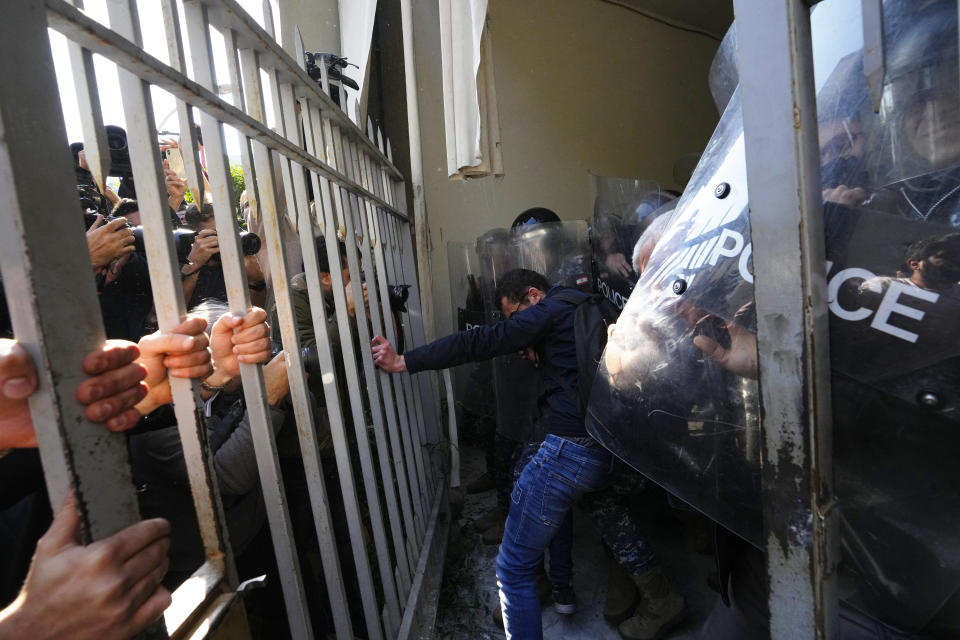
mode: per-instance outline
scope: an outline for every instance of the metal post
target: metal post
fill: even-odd
[[[427,302],[423,311],[427,334],[432,338],[435,330],[433,309],[430,300],[432,289],[432,276],[430,254],[429,228],[427,224],[423,179],[423,172],[419,107],[419,96],[416,75],[412,0],[401,0],[401,18],[403,37],[404,67],[411,167],[410,185],[413,199],[413,224],[417,239],[417,264],[419,268],[419,280],[420,288],[427,296]]]
[[[406,600],[411,580],[410,568],[416,565],[417,555],[412,546],[416,538],[414,531],[414,516],[411,508],[410,485],[404,458],[404,452],[400,439],[392,375],[379,369],[378,374],[384,401],[384,409],[387,419],[387,428],[393,455],[393,463],[406,537],[406,556],[400,566],[401,599]],[[389,296],[385,273],[379,260],[374,261],[373,257],[377,252],[375,247],[372,251],[370,246],[376,243],[375,231],[368,222],[372,213],[372,206],[364,199],[358,217],[361,239],[361,258],[368,269],[368,273],[373,276],[367,284],[372,331],[376,334],[385,335],[392,332],[392,323],[388,332],[385,328],[385,318],[390,318]],[[360,182],[366,188],[373,190],[367,172],[366,158],[359,155],[355,145],[350,145],[359,166]]]
[[[354,637],[336,548],[327,495],[320,466],[319,452],[313,428],[313,411],[304,371],[301,352],[289,289],[289,272],[284,252],[278,208],[279,196],[269,150],[257,141],[253,146],[254,171],[257,177],[264,226],[283,345],[286,355],[291,394],[314,521],[337,637],[341,639]],[[243,71],[245,106],[256,119],[264,122],[263,93],[260,82],[260,65],[255,51],[244,49],[239,53]],[[277,119],[282,122],[282,111],[277,111]],[[275,85],[271,89],[276,94],[277,89]]]
[[[356,327],[360,346],[359,355],[363,365],[373,429],[376,445],[384,494],[395,551],[399,564],[401,556],[405,557],[398,506],[393,486],[393,475],[389,458],[389,449],[386,441],[382,397],[376,368],[373,362],[370,348],[371,336],[366,322],[362,315],[363,290],[361,280],[355,276],[363,271],[357,248],[358,236],[354,220],[359,206],[353,193],[341,188],[341,222],[344,226],[347,259],[351,274],[350,284],[357,314]],[[334,128],[333,134],[334,146],[339,151],[337,168],[342,168],[353,180],[353,171],[348,147],[339,130]],[[400,623],[400,613],[398,605],[395,610],[388,610],[391,617],[391,629],[396,630]],[[381,567],[382,574],[387,572]]]
[[[195,128],[192,108],[180,99],[176,99],[176,110],[180,132],[179,147],[183,161],[187,182],[195,202],[203,203],[205,195],[205,186],[202,172],[203,168],[198,155],[199,142]],[[162,9],[170,62],[170,66],[181,73],[185,73],[186,65],[179,20],[177,5],[174,0],[162,0]],[[207,88],[216,89],[211,83]]]
[[[401,374],[392,379],[400,425],[400,435],[403,441],[403,448],[406,459],[405,469],[412,501],[416,508],[414,522],[415,536],[408,531],[410,541],[421,541],[423,536],[425,510],[422,502],[423,488],[422,478],[418,474],[414,452],[414,447],[420,448],[420,439],[414,439],[408,409],[405,379],[405,375]],[[388,246],[388,240],[383,230],[382,210],[374,210],[368,226],[376,262],[379,285],[383,296],[388,297],[388,284],[391,280],[397,282],[391,265],[385,258],[385,252]],[[392,344],[397,345],[397,328],[389,319],[385,324],[385,336]]]
[[[85,377],[80,363],[89,352],[103,344],[104,334],[84,235],[59,107],[49,97],[58,95],[44,9],[28,2],[10,5],[0,25],[0,53],[12,68],[33,70],[27,74],[4,74],[0,79],[0,221],[5,232],[0,233],[0,263],[6,293],[17,340],[26,349],[36,366],[39,387],[29,402],[52,508],[57,512],[73,487],[85,541],[107,537],[140,519],[127,456],[125,438],[87,420],[84,408],[74,399],[77,386]]]
[[[243,171],[245,190],[247,194],[247,201],[251,211],[255,215],[259,215],[259,194],[256,177],[253,171],[252,152],[252,142],[247,136],[240,134],[240,160]],[[242,79],[240,71],[238,35],[234,29],[230,29],[224,35],[227,47],[227,63],[230,80],[230,84],[238,88],[237,99],[238,106],[244,111],[246,111],[244,98],[242,90]],[[272,295],[267,294],[267,299],[272,301]]]
[[[415,379],[411,375],[410,382],[414,389],[414,402],[423,444],[439,442],[438,423],[435,410],[432,373],[421,373]],[[408,304],[410,312],[410,322],[408,328],[410,337],[409,344],[415,347],[424,345],[426,341],[421,312],[421,295],[416,289],[412,289]],[[397,237],[402,272],[406,274],[416,274],[411,237],[408,229],[395,228],[394,232]],[[428,479],[428,490],[436,485]],[[433,469],[429,468],[429,474],[433,476]]]
[[[753,247],[764,458],[762,472],[764,522],[769,586],[770,636],[776,639],[836,638],[837,603],[835,589],[832,511],[831,426],[824,239],[809,12],[808,4],[802,0],[735,0],[748,184]]]
[[[161,330],[168,331],[182,321],[186,315],[179,267],[170,226],[165,185],[160,162],[149,83],[131,72],[121,68],[118,73],[125,118],[128,124],[128,143],[136,184],[157,319]],[[216,476],[206,443],[206,429],[202,419],[201,402],[196,381],[173,378],[170,383],[176,417],[208,565],[212,570],[203,568],[197,573],[204,576],[223,574],[231,587],[238,583],[227,536],[224,513],[217,486]],[[108,3],[110,24],[116,32],[137,46],[141,46],[140,29],[135,0]],[[217,586],[216,581],[204,578],[207,594],[212,593]]]
[[[291,521],[286,503],[283,481],[276,449],[275,432],[281,426],[272,424],[267,402],[262,367],[257,365],[240,364],[241,373],[254,448],[282,587],[291,634],[296,638],[313,638],[312,630]],[[242,315],[250,308],[249,292],[233,205],[232,183],[221,124],[209,114],[201,113],[201,126],[204,136],[222,266],[231,310]],[[185,7],[195,78],[208,89],[214,87],[213,56],[206,7],[187,1]],[[179,43],[179,24],[174,20],[169,27]],[[189,106],[184,105],[184,110],[193,111]]]
[[[312,225],[301,219],[300,231],[311,310],[323,382],[325,401],[338,468],[338,473],[356,570],[369,636],[374,639],[384,638],[378,610],[371,568],[364,539],[362,521],[342,405],[347,399],[340,396],[328,322],[327,305],[323,297]],[[305,98],[300,103],[305,123],[307,150],[316,157],[323,148],[320,127],[319,110]],[[311,171],[310,176],[314,194],[314,206],[321,230],[325,232],[331,228],[322,223],[325,210],[329,209],[329,183]],[[336,252],[330,252],[328,243],[328,260],[332,266],[330,272],[340,274]],[[331,232],[333,247],[337,246],[335,228]],[[335,338],[339,341],[344,340],[339,330]]]
[[[339,268],[331,268],[331,277],[345,370],[347,377],[353,419],[370,516],[386,606],[388,635],[392,635],[399,624],[400,606],[394,578],[389,568],[391,563],[369,440],[360,385],[362,379],[358,365],[359,356],[354,346],[345,292],[346,284]],[[336,235],[349,212],[345,208],[346,195],[340,186],[321,179],[321,190],[328,257],[332,264],[341,265],[342,258]],[[328,164],[340,170],[343,166],[342,156],[338,156],[335,137],[339,135],[339,127],[334,127],[325,110],[320,119],[324,145],[320,156]],[[343,227],[351,274],[359,273],[354,250],[354,261],[349,260],[352,237]],[[325,68],[322,68],[324,93],[329,91]],[[355,286],[353,292],[354,300],[362,300],[362,292]],[[355,278],[351,275],[351,287]]]
[[[405,372],[400,374],[400,384],[407,414],[407,422],[417,477],[417,483],[420,489],[416,498],[418,506],[418,523],[425,523],[424,517],[429,511],[429,485],[425,472],[423,461],[423,443],[422,428],[417,411],[413,390],[411,375]],[[404,281],[398,262],[398,246],[394,229],[402,225],[396,220],[386,216],[381,222],[383,236],[391,259],[387,266],[387,275],[396,282]],[[405,327],[401,326],[396,329],[401,332],[405,332]],[[422,536],[420,528],[417,533]],[[409,344],[405,333],[405,341]]]
[[[91,51],[68,39],[67,44],[69,53],[77,103],[84,139],[84,152],[89,169],[98,187],[103,191],[110,166],[110,156],[107,143],[107,138],[100,108],[98,86]],[[79,9],[83,9],[83,0],[73,0],[72,4]]]

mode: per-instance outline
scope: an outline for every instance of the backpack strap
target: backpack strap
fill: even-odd
[[[591,294],[583,292],[570,288],[565,288],[550,297],[579,306],[595,298],[603,298],[597,294]],[[563,379],[553,366],[544,362],[541,367],[545,375],[557,382],[564,390],[569,395],[576,399],[577,406],[580,410],[584,409],[582,400],[579,393],[575,392],[572,386]]]

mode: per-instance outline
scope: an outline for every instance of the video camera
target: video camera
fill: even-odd
[[[126,133],[124,129],[115,125],[106,125],[107,143],[111,161],[108,175],[123,178],[131,178],[133,174]],[[78,170],[78,185],[80,181],[80,170],[89,176],[89,172],[79,168],[79,158],[78,153],[84,149],[84,142],[73,142],[70,146],[75,166]]]

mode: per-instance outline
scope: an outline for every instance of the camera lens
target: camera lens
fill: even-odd
[[[242,254],[246,256],[258,254],[261,248],[261,240],[255,233],[244,231],[240,233],[240,238]]]

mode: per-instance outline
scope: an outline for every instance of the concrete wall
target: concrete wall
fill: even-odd
[[[710,38],[674,29],[618,6],[594,0],[490,0],[489,13],[505,172],[505,177],[451,182],[447,177],[442,103],[437,2],[414,1],[417,77],[419,83],[426,198],[431,237],[437,333],[441,335],[453,329],[447,271],[446,242],[472,240],[491,227],[506,226],[526,207],[544,206],[555,210],[562,219],[586,219],[592,212],[587,173],[657,179],[663,186],[673,186],[672,169],[675,159],[685,153],[702,150],[718,119],[707,87],[707,72],[718,42]]]
[[[338,5],[337,0],[280,0],[278,5],[280,10],[282,47],[292,56],[296,58],[295,35],[294,25],[299,25],[306,51],[340,53],[340,41]]]

